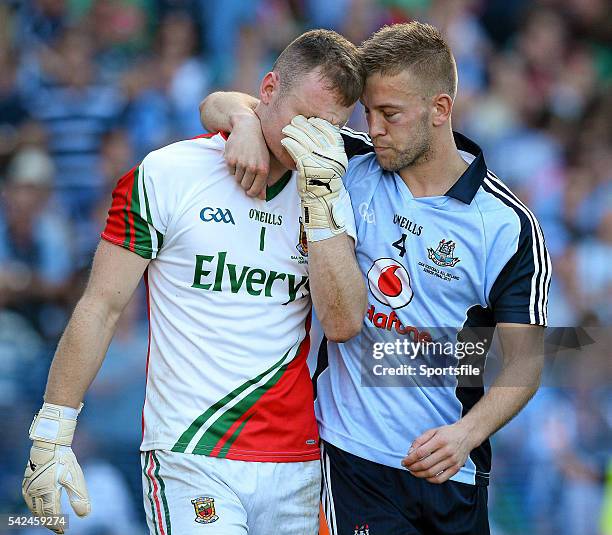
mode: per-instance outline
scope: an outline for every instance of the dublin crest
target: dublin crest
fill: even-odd
[[[199,497],[190,501],[194,506],[195,511],[196,515],[195,522],[204,524],[208,524],[216,521],[219,517],[215,514],[215,510],[214,499],[210,497]]]
[[[457,257],[453,257],[454,250],[456,245],[452,240],[447,241],[443,238],[435,251],[433,248],[428,248],[428,258],[438,265],[445,267],[453,267],[461,260]]]

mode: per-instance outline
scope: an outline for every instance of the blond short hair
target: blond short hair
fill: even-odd
[[[457,73],[456,64],[451,49],[441,35],[438,29],[431,25],[414,21],[409,23],[397,24],[382,27],[361,44],[360,51],[365,68],[368,76],[377,73],[384,76],[394,76],[405,70],[409,70],[416,75],[423,84],[423,88],[431,94],[446,93],[454,99],[457,91]]]

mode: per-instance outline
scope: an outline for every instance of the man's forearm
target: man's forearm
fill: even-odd
[[[465,425],[469,430],[474,442],[474,447],[476,447],[509,422],[527,403],[533,397],[539,386],[539,377],[532,385],[522,387],[492,386],[488,391],[460,422],[461,425]]]
[[[337,342],[344,342],[357,334],[361,328],[366,307],[366,293],[363,277],[357,263],[351,238],[344,233],[329,239],[309,243],[309,275],[312,298],[318,318],[328,339]]]
[[[231,132],[236,124],[242,117],[249,116],[255,117],[254,110],[259,102],[258,99],[246,94],[235,92],[216,92],[207,96],[200,104],[200,119],[203,126],[209,131],[222,131]]]
[[[70,321],[59,343],[49,374],[45,396],[45,402],[71,407],[78,408],[88,388],[95,377],[102,363],[115,329],[119,314],[108,311],[93,299],[84,296],[77,305]]]
[[[402,461],[402,465],[416,477],[425,479],[431,483],[441,484],[455,475],[465,464],[471,451],[504,425],[523,408],[536,391],[539,385],[543,364],[543,330],[540,326],[512,324],[498,324],[498,331],[504,357],[504,367],[489,391],[477,402],[467,414],[456,423],[427,430],[413,441],[409,452]]]
[[[533,396],[539,387],[544,360],[543,349],[543,329],[539,327],[528,326],[522,327],[517,326],[501,328],[500,335],[505,362],[502,370],[488,391],[460,421],[459,424],[468,428],[476,447],[511,420],[527,403]]]

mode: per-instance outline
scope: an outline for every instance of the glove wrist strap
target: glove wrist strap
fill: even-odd
[[[331,213],[335,209],[327,210],[320,206],[309,206],[304,202],[302,206],[304,226],[308,242],[315,242],[331,238],[345,232],[345,228],[344,221],[339,217],[337,218],[341,221],[336,221],[334,217]],[[309,213],[309,223],[306,215],[306,209]]]
[[[328,200],[324,198],[302,199],[302,208],[304,225],[308,241],[313,242],[328,239],[338,235],[346,231],[346,208],[344,199],[349,195],[342,196],[342,192],[337,198]]]
[[[306,229],[307,241],[311,243],[328,239],[332,238],[345,231],[342,229],[336,232],[335,232],[328,228],[316,228],[314,229]]]
[[[70,447],[72,443],[74,433],[77,421],[77,417],[83,406],[82,402],[78,409],[48,403],[44,403],[41,409],[35,416],[30,428],[29,435],[31,440]]]

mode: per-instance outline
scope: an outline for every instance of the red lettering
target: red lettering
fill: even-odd
[[[374,317],[373,322],[375,327],[382,328],[382,329],[386,328],[387,322],[387,316],[383,313],[378,313],[374,315]]]
[[[398,323],[396,327],[396,331],[400,334],[406,334],[407,332],[407,328],[403,327],[404,326],[400,323]]]
[[[367,317],[374,326],[378,328],[385,329],[390,331],[394,328],[399,335],[408,335],[413,342],[432,342],[432,337],[428,331],[419,331],[415,326],[404,326],[399,319],[394,310],[388,316],[381,312],[376,312],[374,304],[369,306],[367,313]]]
[[[397,319],[397,314],[393,311],[392,311],[389,316],[389,320],[387,326],[387,330],[391,330],[392,329],[394,324],[400,324],[398,317]]]
[[[418,342],[419,331],[415,328],[417,327],[409,326],[405,326],[401,332],[397,329],[400,334],[408,334],[412,341],[416,342],[417,340]]]

